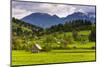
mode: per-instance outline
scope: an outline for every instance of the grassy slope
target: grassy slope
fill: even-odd
[[[12,65],[20,65],[35,64],[41,64],[52,63],[56,63],[69,62],[73,62],[88,61],[94,61],[95,59],[95,51],[93,50],[53,50],[50,52],[45,52],[37,53],[33,53],[22,51],[12,51]]]
[[[89,42],[82,44],[84,43],[73,41],[75,42],[71,44],[67,44],[67,48],[74,48],[72,47],[81,48],[86,48],[86,49],[90,48],[95,47],[95,42]],[[58,37],[64,38],[64,34],[67,36],[72,38],[72,32],[68,32],[64,33],[59,33],[61,34],[57,33],[56,37],[57,37],[60,38]],[[41,42],[44,41],[44,40],[48,35],[43,35],[45,36],[41,36],[41,38],[37,40],[35,39],[36,40],[32,40],[40,44],[41,45],[45,44]],[[88,30],[86,31],[79,31],[78,34],[81,35],[86,35],[88,38],[88,36],[90,33],[90,31]],[[49,36],[53,38],[54,37],[53,34],[50,34]],[[57,43],[52,43],[52,45],[57,45]]]

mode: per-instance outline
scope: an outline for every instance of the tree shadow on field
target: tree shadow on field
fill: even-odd
[[[89,50],[91,51],[83,51],[85,50],[81,51],[69,51],[65,50],[67,51],[54,51],[51,53],[89,53],[96,52],[93,50],[94,51]]]

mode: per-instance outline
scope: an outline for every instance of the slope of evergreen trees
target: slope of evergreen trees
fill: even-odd
[[[37,37],[38,36],[42,35],[43,33],[43,29],[40,27],[27,23],[17,19],[13,18],[12,19],[12,49],[17,50],[18,50],[22,49],[20,50],[29,48],[29,45],[30,47],[33,43],[33,40],[32,39]]]
[[[12,34],[14,35],[21,36],[29,36],[27,37],[31,36],[29,37],[36,35],[41,35],[43,30],[42,28],[31,24],[25,22],[14,18],[12,20],[12,32],[13,30]]]
[[[70,32],[71,31],[72,32],[74,30],[80,31],[81,30],[91,30],[93,24],[92,23],[92,22],[85,20],[76,20],[69,22],[65,22],[65,24],[62,24],[54,25],[47,29],[47,33],[58,32]]]

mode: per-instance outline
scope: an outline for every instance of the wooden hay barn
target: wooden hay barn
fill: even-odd
[[[32,48],[33,49],[31,49],[33,53],[37,53],[41,51],[42,48],[41,47],[39,44],[35,44]]]

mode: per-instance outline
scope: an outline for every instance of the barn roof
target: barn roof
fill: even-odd
[[[35,44],[35,45],[38,49],[42,49],[39,44]]]

